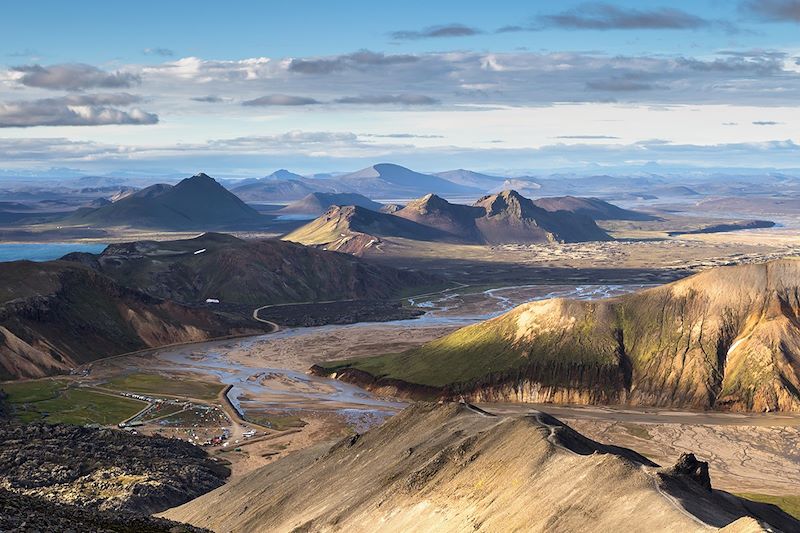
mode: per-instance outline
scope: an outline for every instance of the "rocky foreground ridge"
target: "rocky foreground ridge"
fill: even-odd
[[[747,501],[711,488],[707,464],[687,454],[672,468],[662,468],[631,450],[600,444],[585,437],[545,413],[534,411],[527,415],[497,416],[464,403],[422,403],[411,406],[382,425],[363,434],[348,437],[334,445],[324,445],[287,456],[184,505],[166,512],[162,516],[219,531],[246,532],[267,529],[274,531],[542,531],[565,532],[614,531],[648,532],[657,531],[696,532],[720,529],[727,532],[766,531],[769,526],[787,531],[800,529],[800,523],[774,506]]]
[[[133,435],[123,431],[66,425],[50,425],[42,423],[22,424],[2,423],[0,427],[0,488],[13,494],[3,496],[9,500],[21,495],[45,501],[77,506],[88,511],[121,511],[150,514],[184,503],[222,485],[231,472],[227,467],[213,460],[201,449],[181,440]]]

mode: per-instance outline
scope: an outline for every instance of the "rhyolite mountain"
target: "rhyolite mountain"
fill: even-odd
[[[435,194],[428,194],[421,198],[411,201],[402,208],[394,212],[393,215],[402,218],[427,226],[435,228],[464,242],[475,243],[484,242],[475,220],[485,215],[485,211],[479,207],[455,204],[449,202]]]
[[[515,191],[511,190],[483,197],[471,206],[450,203],[436,195],[430,194],[408,203],[405,207],[395,212],[395,216],[407,219],[442,231],[465,243],[476,244],[538,243],[553,242],[577,242],[593,240],[610,240],[609,236],[587,216],[563,211],[551,212],[538,206]]]
[[[208,175],[202,173],[180,181],[177,185],[159,184],[150,186],[122,198],[112,203],[93,209],[80,209],[66,218],[65,223],[80,225],[122,226],[179,230],[186,229],[207,229],[233,227],[241,225],[251,226],[262,221],[262,216]]]
[[[334,206],[318,218],[282,237],[282,239],[307,245],[321,247],[328,250],[357,255],[361,255],[383,242],[383,238],[401,238],[419,241],[448,241],[453,237],[444,231],[417,223],[391,214],[378,212],[360,206]]]
[[[713,488],[706,463],[689,454],[682,455],[674,466],[663,468],[632,450],[598,443],[581,435],[546,413],[532,411],[526,415],[498,416],[464,403],[418,403],[363,434],[350,435],[334,445],[324,444],[292,454],[238,478],[184,505],[168,510],[160,516],[217,531],[246,532],[267,529],[280,532],[321,531],[425,531],[448,532],[545,531],[582,533],[622,531],[640,533],[659,531],[692,532],[720,531],[735,533],[781,530],[797,531],[800,523],[774,506],[752,502]]]
[[[314,192],[297,201],[291,203],[278,211],[282,214],[304,214],[317,216],[324,213],[333,206],[345,206],[350,205],[362,207],[376,211],[380,211],[383,205],[357,193],[334,193]]]
[[[485,196],[471,206],[451,203],[435,194],[428,194],[390,213],[376,213],[357,207],[335,207],[320,217],[283,237],[288,240],[361,255],[386,239],[398,238],[468,244],[488,244],[574,242],[612,239],[586,215],[563,211],[551,212],[534,205],[532,201],[513,191],[504,191],[498,194]]]
[[[515,243],[569,242],[597,241],[612,240],[608,234],[597,226],[591,218],[581,214],[561,211],[550,212],[537,206],[529,199],[512,190],[508,190],[495,194],[486,196],[478,200],[474,205],[484,209],[485,213],[476,223],[486,243],[492,244]]]
[[[75,253],[67,255],[64,259],[80,262],[111,278],[118,284],[140,290],[154,297],[190,304],[201,303],[210,297],[225,303],[257,305],[339,299],[390,299],[407,289],[424,289],[435,283],[433,278],[414,271],[396,269],[367,262],[348,255],[331,253],[276,239],[244,240],[225,234],[207,233],[195,238],[170,241],[141,241],[109,245],[101,254]]]
[[[329,374],[376,389],[392,390],[425,396],[463,397],[478,401],[547,402],[591,404],[618,404],[743,411],[800,411],[800,258],[765,263],[715,268],[676,282],[611,299],[589,301],[554,299],[525,304],[501,316],[462,329],[410,351],[371,358],[330,362],[315,367],[316,373]]]
[[[648,221],[659,220],[654,216],[646,213],[625,209],[597,198],[568,196],[561,197],[545,197],[534,200],[534,204],[549,211],[567,211],[588,216],[594,220],[615,220]]]

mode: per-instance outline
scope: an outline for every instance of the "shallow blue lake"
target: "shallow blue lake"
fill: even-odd
[[[57,259],[71,252],[81,252],[98,253],[105,249],[108,244],[96,243],[43,243],[39,244],[23,243],[18,243],[8,244],[0,243],[0,262],[20,260],[45,261]]]

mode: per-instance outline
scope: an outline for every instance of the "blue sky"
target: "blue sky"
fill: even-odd
[[[800,0],[657,2],[224,2],[43,2],[34,0],[3,5],[4,31],[0,46],[0,170],[45,173],[56,166],[88,172],[181,173],[202,170],[224,175],[263,175],[280,166],[303,172],[341,171],[387,159],[428,171],[467,166],[480,170],[519,173],[574,169],[663,167],[727,167],[800,168]]]

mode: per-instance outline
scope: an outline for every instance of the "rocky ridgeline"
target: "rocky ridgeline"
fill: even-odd
[[[203,450],[183,441],[158,437],[139,436],[116,430],[36,423],[24,425],[10,424],[0,426],[0,487],[18,494],[32,496],[59,503],[76,505],[91,511],[123,511],[150,514],[184,503],[222,485],[230,473],[229,468],[212,460]]]

